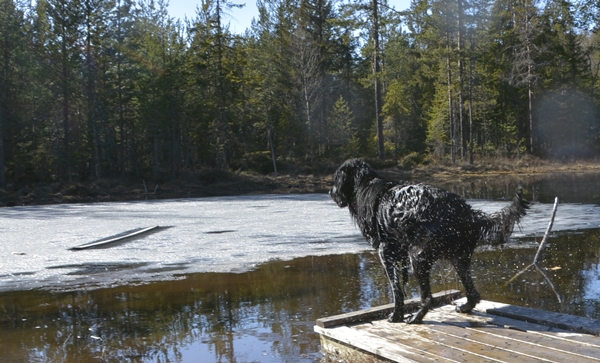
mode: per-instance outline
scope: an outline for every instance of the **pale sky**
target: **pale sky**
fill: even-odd
[[[231,18],[225,20],[230,22],[230,31],[234,33],[243,33],[245,29],[249,28],[252,20],[258,13],[256,6],[256,0],[233,0],[232,3],[246,4],[245,8],[239,9],[235,8],[231,10]],[[169,12],[172,17],[182,19],[186,16],[191,19],[195,17],[196,6],[200,2],[196,0],[189,1],[185,0],[169,0]],[[389,5],[399,11],[408,9],[410,5],[410,0],[388,0]]]

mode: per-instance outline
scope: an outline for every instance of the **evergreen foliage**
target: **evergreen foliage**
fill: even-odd
[[[380,157],[401,161],[407,157],[474,160],[480,155],[518,156],[529,153],[544,157],[597,157],[600,151],[600,38],[598,34],[600,7],[596,1],[554,0],[413,0],[410,9],[401,13],[389,7],[386,0],[345,2],[334,0],[257,0],[259,14],[245,34],[232,34],[229,30],[229,10],[240,5],[224,0],[202,0],[193,19],[175,19],[169,16],[165,0],[42,0],[31,2],[0,0],[0,186],[47,181],[71,181],[110,177],[169,179],[193,175],[203,168],[233,169],[248,168],[261,156],[261,172],[272,172],[302,163],[329,160],[337,162],[349,156]]]

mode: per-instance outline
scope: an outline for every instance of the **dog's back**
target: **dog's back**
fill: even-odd
[[[484,213],[475,210],[460,196],[442,189],[423,184],[415,185],[397,185],[391,188],[382,196],[382,200],[379,204],[379,220],[387,234],[387,239],[400,243],[407,244],[409,248],[414,247],[427,248],[428,246],[435,249],[437,257],[451,257],[462,252],[462,248],[473,249],[482,236],[482,228],[487,226],[489,220]]]

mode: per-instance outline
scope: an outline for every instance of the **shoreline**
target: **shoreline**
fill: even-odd
[[[278,176],[246,172],[208,171],[197,176],[192,180],[175,180],[162,183],[144,180],[108,178],[84,182],[62,183],[43,182],[21,187],[10,187],[6,190],[0,189],[0,207],[79,203],[89,203],[123,201],[135,201],[155,199],[173,199],[262,194],[290,194],[327,193],[333,181],[333,172],[318,174],[282,174]],[[472,164],[461,162],[454,164],[439,163],[411,168],[391,167],[380,169],[375,168],[381,175],[389,179],[428,183],[456,192],[474,184],[497,185],[517,185],[559,174],[567,175],[580,174],[600,174],[600,161],[553,162],[527,158],[517,160],[502,160],[482,161]]]

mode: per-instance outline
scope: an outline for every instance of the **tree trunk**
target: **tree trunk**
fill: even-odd
[[[67,176],[67,180],[70,182],[72,181],[70,161],[70,147],[69,149],[70,141],[69,137],[70,131],[70,127],[69,112],[70,108],[69,85],[67,46],[66,43],[67,31],[66,26],[63,22],[61,31],[63,39],[61,44],[62,58],[62,86],[63,100],[62,104],[63,122],[63,130],[64,134],[63,139],[63,151],[61,161],[62,167]]]
[[[121,69],[122,55],[122,49],[123,35],[121,12],[122,10],[120,0],[117,7],[117,55],[117,76],[118,98],[118,110],[119,118],[118,116],[119,132],[119,159],[118,166],[123,178],[125,175],[125,138],[124,111],[122,85],[122,73]]]
[[[380,69],[379,42],[379,26],[378,5],[377,0],[372,0],[373,12],[373,40],[374,44],[373,57],[374,90],[375,92],[375,112],[377,129],[378,147],[378,154],[380,159],[385,159],[385,154],[383,130],[383,124],[381,116],[382,110],[382,104],[381,87],[379,79]]]
[[[216,13],[216,23],[215,21],[216,31],[217,71],[217,88],[218,116],[216,122],[216,132],[217,136],[216,141],[216,165],[218,169],[224,170],[228,169],[227,154],[227,141],[228,137],[227,132],[227,117],[225,111],[226,98],[225,85],[225,75],[223,69],[223,34],[221,20],[222,2],[221,0],[217,0],[215,9]]]
[[[2,103],[4,99],[0,97],[0,188],[5,188],[6,186],[5,162],[4,145],[3,127],[4,121],[4,117]]]
[[[472,103],[473,99],[472,90],[473,86],[472,82],[473,78],[473,42],[471,36],[470,38],[469,64],[469,83],[468,81],[469,88],[469,92],[468,96],[469,100],[469,163],[473,164],[474,160],[473,151],[473,128],[472,107]]]
[[[452,86],[452,76],[450,54],[450,36],[447,32],[447,55],[446,59],[447,65],[447,80],[448,96],[449,118],[450,129],[451,149],[451,154],[452,162],[455,163],[456,161],[456,147],[455,126],[453,114]]]
[[[92,10],[90,2],[86,1],[85,7],[86,13],[86,55],[87,77],[87,121],[88,125],[87,136],[91,154],[89,159],[90,161],[90,174],[92,178],[98,178],[100,175],[99,167],[100,163],[97,143],[96,130],[96,92],[95,88],[96,76],[96,64],[93,58],[92,51],[92,27],[91,22]]]
[[[459,123],[460,145],[460,153],[461,159],[465,159],[467,146],[465,129],[463,97],[464,70],[463,61],[463,4],[462,0],[457,0],[458,4],[458,29],[457,34],[458,64],[459,79],[458,100]]]
[[[273,166],[275,176],[277,177],[278,175],[276,159],[275,148],[274,144],[272,126],[269,113],[269,108],[265,102],[267,133],[268,143],[270,147],[271,155]]]
[[[527,36],[526,39],[526,48],[528,60],[527,71],[528,102],[528,115],[530,138],[530,153],[533,154],[534,152],[534,135],[532,103],[532,98],[533,94],[532,89],[532,70],[531,47],[529,33],[529,18],[527,12],[525,15],[525,31]]]
[[[311,117],[311,112],[310,101],[308,93],[307,84],[308,80],[304,76],[304,84],[303,91],[307,121],[309,140],[309,151],[310,161],[313,162],[314,156],[314,140],[315,138],[313,121]]]
[[[11,52],[10,41],[7,34],[3,34],[2,45],[2,51],[3,65],[2,74],[0,78],[0,187],[5,189],[6,185],[5,163],[4,142],[4,134],[3,129],[8,113],[8,109],[3,107],[6,102],[7,104],[8,90],[8,79],[10,72],[10,66]]]

